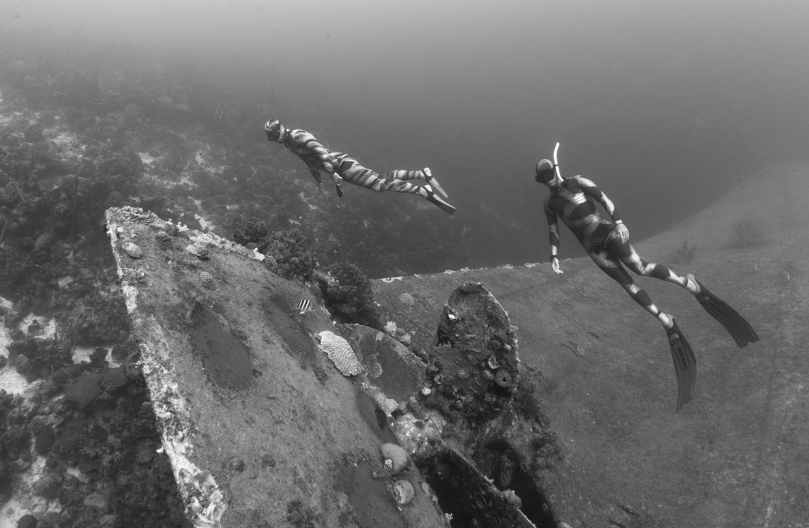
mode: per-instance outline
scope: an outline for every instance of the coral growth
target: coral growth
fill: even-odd
[[[53,395],[62,387],[74,386],[108,368],[100,355],[93,363],[63,366],[29,399],[0,392],[0,503],[5,503],[12,493],[11,484],[18,474],[30,469],[37,454],[47,460],[38,479],[31,484],[30,492],[47,500],[58,501],[62,512],[28,514],[33,524],[44,528],[113,526],[123,528],[149,526],[187,528],[191,525],[183,516],[182,504],[177,493],[168,459],[156,453],[160,441],[146,387],[138,383],[127,383],[127,378],[119,376],[111,383],[95,384],[93,401],[83,409],[68,399],[54,399]],[[67,472],[68,466],[73,468],[72,475]],[[73,476],[80,471],[81,478]]]
[[[329,331],[322,331],[318,336],[321,348],[342,374],[346,376],[354,376],[360,374],[363,368],[350,345],[346,340]]]
[[[268,257],[265,261],[266,265],[276,273],[290,279],[301,279],[306,280],[310,279],[317,263],[306,242],[306,237],[297,229],[289,229],[276,232],[263,238],[258,245],[258,251]]]
[[[207,289],[212,290],[216,288],[216,282],[213,276],[209,273],[205,271],[199,272],[199,279],[200,283],[203,287]]]
[[[245,246],[252,244],[258,244],[264,240],[268,235],[268,230],[265,222],[261,221],[256,218],[251,218],[243,230],[238,229],[234,231],[233,236],[234,241]]]
[[[333,265],[330,271],[330,275],[317,276],[325,305],[339,322],[348,324],[355,323],[378,329],[383,329],[378,309],[374,301],[370,282],[363,272],[354,264],[341,264]]]

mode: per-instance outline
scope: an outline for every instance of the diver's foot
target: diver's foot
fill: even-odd
[[[428,184],[422,187],[427,193],[426,199],[437,206],[442,210],[448,214],[452,216],[457,209],[439,197],[435,195],[431,185]]]
[[[668,331],[672,329],[674,325],[674,320],[672,316],[664,313],[660,312],[657,317],[662,324],[665,330]]]
[[[445,197],[443,198],[448,198],[447,194],[440,185],[432,174],[430,169],[426,166],[422,171],[426,176],[426,181],[433,186]]]
[[[687,281],[686,288],[689,292],[696,296],[700,294],[701,290],[698,282],[693,274],[689,272],[686,276]]]

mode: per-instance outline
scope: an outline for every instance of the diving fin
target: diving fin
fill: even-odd
[[[427,192],[426,199],[437,206],[442,210],[448,214],[452,216],[457,209],[451,205],[437,196],[435,194],[430,185],[426,185],[423,187]]]
[[[750,324],[737,312],[733,308],[706,289],[705,286],[698,282],[692,274],[688,274],[687,278],[697,284],[700,290],[695,296],[704,309],[726,329],[731,335],[740,348],[746,347],[750,343],[759,341],[759,337]]]
[[[426,167],[422,170],[427,177],[427,182],[433,186],[434,186],[437,191],[446,198],[448,198],[447,193],[443,189],[434,176],[432,176],[431,170]]]
[[[678,399],[676,409],[677,413],[687,403],[691,400],[693,396],[697,378],[696,360],[692,350],[689,344],[680,330],[676,322],[672,319],[673,327],[666,330],[674,363],[678,385]]]

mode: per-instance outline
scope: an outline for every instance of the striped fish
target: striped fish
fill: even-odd
[[[307,299],[302,299],[295,305],[294,309],[299,312],[299,315],[303,315],[307,312],[311,310],[311,301]]]

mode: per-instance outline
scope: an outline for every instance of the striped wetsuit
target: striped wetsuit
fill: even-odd
[[[611,222],[602,218],[597,211],[593,200],[598,200],[615,222],[620,220],[611,201],[596,187],[594,183],[580,176],[576,176],[564,180],[560,188],[552,193],[545,203],[545,213],[548,221],[551,247],[559,247],[560,242],[557,216],[561,219],[575,235],[585,249],[589,253],[595,250],[604,243],[615,225]]]
[[[356,185],[364,187],[377,192],[390,191],[405,193],[412,193],[426,198],[428,194],[424,188],[403,181],[413,179],[428,180],[427,175],[421,170],[410,171],[404,170],[393,170],[381,176],[377,173],[360,165],[356,160],[346,154],[335,152],[330,152],[318,142],[312,134],[304,130],[297,129],[291,131],[287,129],[281,141],[288,149],[304,161],[313,177],[321,183],[320,169],[329,174],[336,173],[346,181]]]
[[[560,187],[552,191],[544,206],[549,228],[550,245],[557,253],[560,241],[558,222],[559,217],[574,234],[599,268],[619,283],[636,302],[653,315],[662,320],[666,324],[667,319],[653,303],[647,293],[638,286],[623,266],[625,265],[638,275],[651,277],[677,284],[687,289],[688,282],[686,278],[675,273],[663,265],[642,260],[628,240],[623,242],[615,232],[616,224],[620,219],[611,200],[590,180],[580,176],[564,179]],[[594,200],[598,201],[612,218],[612,222],[603,218],[596,209]]]

